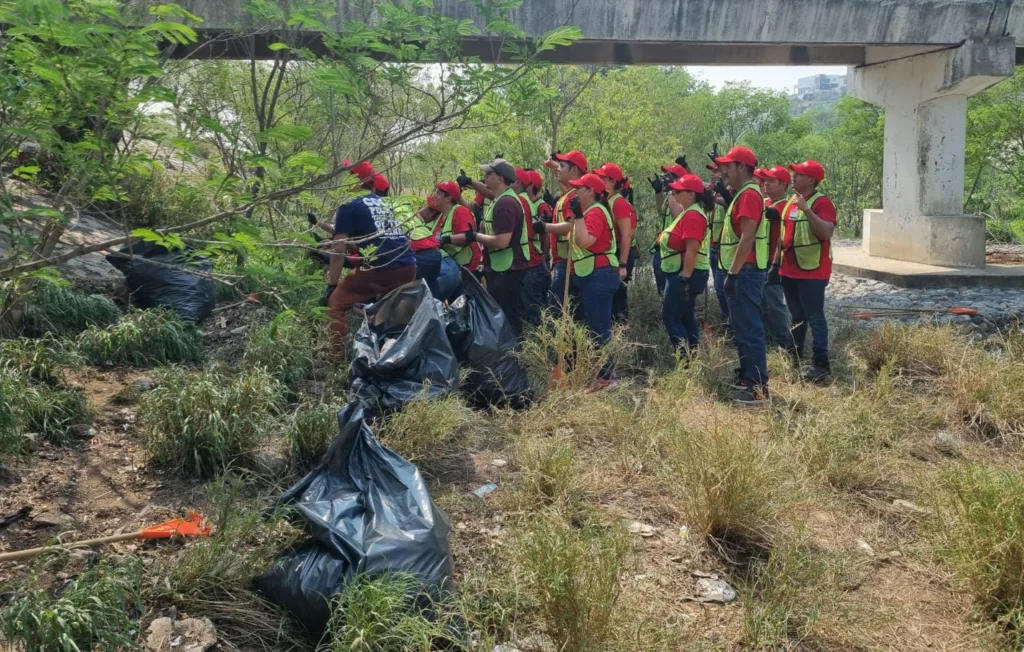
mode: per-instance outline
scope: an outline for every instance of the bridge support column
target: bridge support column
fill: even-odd
[[[967,98],[1013,74],[1016,47],[1012,38],[969,40],[959,47],[850,69],[849,91],[854,97],[885,107],[883,190],[883,208],[864,211],[863,248],[868,255],[935,265],[981,267],[985,264],[985,219],[963,214]]]

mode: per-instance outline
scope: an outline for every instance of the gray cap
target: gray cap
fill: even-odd
[[[494,172],[500,175],[510,183],[516,182],[516,174],[515,167],[506,160],[501,158],[497,158],[487,164],[479,166],[483,172]]]

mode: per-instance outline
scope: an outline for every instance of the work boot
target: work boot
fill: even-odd
[[[765,386],[737,389],[731,395],[733,402],[746,407],[755,407],[769,404],[771,400],[769,391],[766,385]]]
[[[803,374],[803,380],[820,386],[827,385],[831,379],[830,367],[819,364],[814,364],[811,369]]]

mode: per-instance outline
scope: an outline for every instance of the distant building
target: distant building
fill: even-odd
[[[799,78],[796,89],[796,94],[798,98],[805,98],[809,96],[819,95],[832,96],[840,96],[846,93],[847,87],[847,80],[846,75],[834,75],[818,74],[809,77]]]

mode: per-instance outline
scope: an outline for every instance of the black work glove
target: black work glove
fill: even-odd
[[[474,229],[470,229],[463,233],[466,237],[466,242],[469,243],[475,242],[477,237],[477,233]]]
[[[656,176],[649,179],[647,179],[655,193],[662,193],[664,190],[664,180],[660,177]]]
[[[337,284],[329,284],[326,288],[324,293],[318,303],[319,307],[327,307],[330,295],[333,293],[337,286]]]
[[[319,221],[318,217],[311,211],[307,211],[306,216],[308,221],[311,226],[316,226]]]
[[[439,245],[443,246],[446,245],[450,245],[452,241],[451,234],[441,234],[438,238]]]
[[[570,201],[570,209],[575,219],[581,218],[584,216],[581,204],[579,198],[575,195]]]
[[[472,179],[466,174],[464,169],[460,169],[460,175],[455,179],[460,188],[464,188],[472,186]]]
[[[778,210],[774,207],[770,207],[765,209],[765,217],[770,221],[781,221],[781,216]]]
[[[681,156],[676,158],[674,161],[685,169],[689,170],[689,167],[687,163],[685,153]]]
[[[550,153],[549,157],[552,161],[556,161],[557,163],[558,159],[557,156],[561,154],[561,152],[559,151],[555,151]]]
[[[542,198],[543,201],[553,209],[556,207],[557,201],[555,197],[545,188]]]
[[[546,233],[546,228],[547,224],[543,221],[539,220],[535,220],[532,222],[535,233],[539,233],[542,234]]]
[[[707,154],[711,161],[717,165],[717,160],[720,156],[718,148],[718,144],[717,142],[713,144],[712,152]]]
[[[724,181],[720,179],[714,187],[715,191],[721,196],[727,205],[731,202],[732,198],[732,194],[729,190]]]
[[[690,279],[686,277],[680,276],[681,283],[679,287],[678,297],[680,302],[683,303],[689,302],[692,298],[690,288]]]
[[[494,157],[496,159],[504,159],[504,157],[503,153],[496,153]]]
[[[767,285],[781,285],[780,264],[774,263],[768,268],[767,279]]]
[[[724,294],[728,297],[736,297],[738,294],[738,275],[728,272],[723,286]]]

